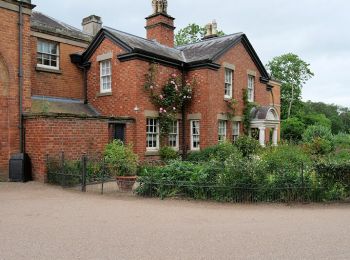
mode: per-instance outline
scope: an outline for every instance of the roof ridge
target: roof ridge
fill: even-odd
[[[127,35],[135,37],[148,42],[153,44],[158,45],[165,48],[181,52],[182,54],[182,50],[180,50],[174,47],[170,47],[159,43],[159,42],[147,39],[148,38],[143,38],[143,37],[126,32],[120,30],[107,26],[103,26],[103,28],[105,28],[113,30],[118,32],[123,33]]]
[[[232,36],[241,34],[242,35],[245,33],[241,32],[236,32],[238,33],[234,33],[226,35],[215,37],[213,37],[211,38],[198,41],[199,42],[184,44],[185,45],[176,46],[177,49],[188,46],[193,45],[199,44],[205,42],[211,41],[224,38]]]
[[[78,32],[83,34],[87,36],[92,36],[88,34],[84,32],[84,31],[69,24],[59,20],[46,14],[39,11],[33,11],[33,13],[36,13],[46,17],[59,24],[65,28],[65,29],[70,30],[76,30]],[[44,24],[42,23],[38,22],[41,24]],[[48,26],[47,24],[44,25]]]

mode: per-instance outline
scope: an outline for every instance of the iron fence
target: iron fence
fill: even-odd
[[[112,175],[103,159],[95,156],[91,156],[83,155],[80,160],[72,161],[65,160],[65,155],[63,152],[57,156],[51,156],[47,155],[47,177],[49,183],[59,185],[65,188],[72,188],[81,190],[83,192],[97,192],[102,194],[109,193],[130,191],[133,185],[135,193],[140,196],[166,198],[170,197],[195,199],[198,200],[211,200],[223,202],[244,203],[289,203],[294,202],[299,203],[320,202],[331,201],[335,202],[340,201],[350,201],[350,186],[344,186],[342,190],[333,191],[326,187],[319,185],[305,185],[303,167],[301,171],[301,178],[300,185],[290,184],[286,184],[282,186],[258,186],[236,185],[232,186],[222,185],[215,183],[196,183],[181,181],[172,182],[155,180],[146,176],[138,177],[135,185],[135,180],[130,180],[126,179],[118,180]]]

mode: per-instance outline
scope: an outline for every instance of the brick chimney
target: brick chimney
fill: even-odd
[[[90,15],[82,20],[83,32],[89,34],[93,36],[95,36],[102,27],[102,22],[101,17],[94,15]]]
[[[172,17],[167,14],[167,0],[153,0],[152,2],[153,10],[153,14],[146,18],[147,39],[151,40],[155,40],[161,44],[171,47],[174,47],[174,29],[175,31],[174,22],[175,18]]]

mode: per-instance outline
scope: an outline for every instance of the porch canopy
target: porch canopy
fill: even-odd
[[[279,116],[277,111],[274,107],[270,106],[264,106],[260,107],[257,107],[252,109],[251,116],[251,129],[259,129],[259,142],[261,146],[265,146],[265,141],[266,129],[273,129],[272,144],[275,146],[279,145],[278,144],[278,128],[280,123]]]

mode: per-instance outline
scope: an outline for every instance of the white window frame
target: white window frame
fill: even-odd
[[[168,139],[169,147],[170,147],[176,150],[179,150],[179,120],[174,120],[176,121],[173,121],[170,127],[170,129]],[[175,146],[171,143],[175,141],[176,143],[176,145]],[[177,129],[176,130],[176,131],[173,130]]]
[[[233,70],[228,68],[225,68],[225,83],[224,98],[229,99],[231,99],[233,96]]]
[[[107,59],[107,60],[100,61],[100,93],[111,93],[112,91],[112,64],[111,59]],[[105,87],[106,85],[107,87],[107,88]]]
[[[248,101],[250,102],[254,102],[255,88],[255,76],[253,75],[248,75]]]
[[[240,136],[240,122],[236,121],[232,122],[232,138],[233,142],[236,142]]]
[[[37,59],[36,61],[37,67],[48,69],[59,70],[60,62],[60,56],[59,43],[51,41],[39,39],[37,41]],[[49,57],[50,58],[45,60],[49,60],[51,64],[51,59],[52,57],[56,57],[56,66],[46,65],[38,63],[39,56],[41,56],[41,60],[43,61],[43,56],[45,56],[45,55]],[[49,52],[45,52],[42,50],[40,50],[40,44],[44,44],[49,45]],[[51,46],[56,46],[56,54],[52,53],[51,50],[52,50]]]
[[[227,121],[225,120],[219,120],[218,123],[218,140],[219,144],[221,142],[225,142],[227,138]]]
[[[190,121],[191,137],[191,150],[194,151],[199,151],[200,149],[200,120],[192,120]],[[196,144],[198,141],[198,145],[194,145],[196,141]],[[194,130],[197,129],[196,133],[195,134]],[[197,126],[193,125],[195,124],[199,124]]]
[[[159,133],[159,119],[157,118],[146,118],[146,147],[147,151],[158,151],[159,149],[159,143],[160,145],[159,138],[160,134]],[[149,137],[151,141],[152,142],[156,141],[156,146],[149,146]],[[156,131],[153,131],[151,130],[151,128]]]

